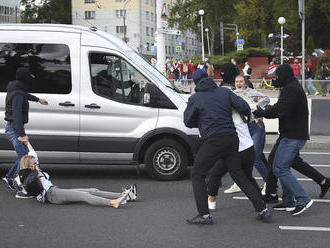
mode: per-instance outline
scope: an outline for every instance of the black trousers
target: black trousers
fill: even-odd
[[[210,136],[201,146],[196,156],[193,167],[191,171],[193,190],[197,207],[199,214],[204,215],[209,214],[208,203],[207,185],[205,180],[208,173],[220,158],[222,160],[225,167],[226,167],[235,183],[238,185],[251,201],[257,211],[259,212],[266,208],[265,204],[261,198],[260,194],[252,184],[244,172],[241,166],[241,159],[238,150],[239,141],[236,132],[231,134],[219,134]]]
[[[292,167],[294,169],[302,174],[307,177],[310,178],[318,184],[320,185],[321,183],[325,178],[322,174],[303,160],[298,153],[293,162]],[[268,158],[268,163],[270,164],[270,168],[268,171],[267,181],[266,186],[266,193],[267,195],[272,194],[276,194],[277,192],[277,183],[278,179],[273,173],[273,162],[277,148],[279,145],[281,139],[279,137],[272,149]]]
[[[207,187],[208,191],[208,195],[213,196],[217,196],[218,194],[218,190],[221,185],[221,179],[228,171],[222,160],[218,160],[212,169],[210,170],[209,175],[209,179]],[[261,189],[252,175],[254,162],[255,160],[255,151],[253,146],[239,153],[241,158],[241,166],[244,172],[244,173],[248,179],[255,188],[260,195],[261,193]]]

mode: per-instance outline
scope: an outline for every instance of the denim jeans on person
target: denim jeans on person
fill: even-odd
[[[283,192],[282,201],[284,206],[289,207],[293,207],[296,205],[300,205],[305,204],[311,200],[309,196],[299,183],[295,176],[292,174],[291,169],[293,162],[295,158],[306,142],[306,140],[301,140],[285,138],[282,138],[277,149],[275,154],[273,166],[274,174],[279,177]]]
[[[18,136],[15,131],[14,124],[9,122],[8,122],[6,126],[6,130],[5,131],[6,135],[13,146],[17,154],[18,158],[13,165],[6,175],[6,178],[11,179],[13,179],[14,178],[16,173],[18,173],[21,159],[24,155],[28,154],[28,151],[27,146],[18,140]]]
[[[262,159],[263,150],[265,145],[265,139],[266,135],[265,128],[263,121],[261,127],[254,121],[249,123],[248,122],[249,131],[252,138],[254,144],[255,154],[255,159],[254,166],[262,177],[264,182],[268,181],[267,180],[268,170],[267,165],[265,165]]]
[[[306,89],[309,96],[311,94],[310,90],[312,89],[313,90],[316,92],[317,92],[317,90],[313,83],[313,79],[312,78],[308,78],[308,83],[306,87]]]

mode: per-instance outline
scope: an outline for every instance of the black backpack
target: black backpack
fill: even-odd
[[[38,196],[43,191],[43,187],[39,178],[38,172],[34,170],[29,170],[28,168],[29,171],[24,172],[25,176],[24,174],[23,186],[29,195],[34,196]]]

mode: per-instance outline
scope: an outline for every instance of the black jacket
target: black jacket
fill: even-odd
[[[272,106],[270,106],[264,110],[257,111],[257,116],[262,116],[268,118],[279,118],[279,126],[280,138],[284,138],[284,137],[292,139],[307,140],[309,139],[308,124],[308,110],[307,99],[303,89],[299,83],[295,78],[292,69],[289,65],[285,64],[277,68],[276,73],[277,78],[278,76],[278,83],[282,87],[277,103]]]
[[[250,114],[250,109],[248,104],[241,98],[228,89],[223,87],[218,87],[215,83],[212,78],[208,77],[206,78],[202,78],[197,84],[195,89],[196,93],[189,98],[187,107],[184,113],[184,123],[188,128],[198,127],[200,132],[201,138],[205,139],[213,134],[218,134],[235,133],[236,130],[232,118],[232,108],[236,109],[240,113],[247,116]]]
[[[27,93],[26,90],[25,83],[27,83],[31,80],[29,71],[25,68],[19,68],[16,73],[16,80],[9,82],[7,89],[6,101],[5,114],[5,120],[9,122],[13,122],[16,133],[19,136],[25,136],[24,124],[29,122],[28,121],[29,104],[28,102],[29,100],[38,102],[39,98]]]

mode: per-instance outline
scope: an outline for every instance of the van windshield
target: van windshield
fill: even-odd
[[[161,82],[162,84],[178,93],[182,93],[182,91],[176,88],[163,74],[154,67],[151,65],[142,57],[137,53],[134,51],[127,51],[126,55],[131,59],[139,64],[146,69],[146,71],[150,72],[154,78],[155,77],[157,80],[157,82]]]

